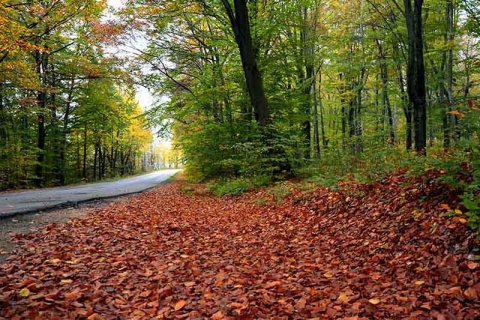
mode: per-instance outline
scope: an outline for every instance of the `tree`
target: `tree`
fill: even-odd
[[[423,0],[408,0],[404,0],[404,11],[407,29],[408,49],[407,78],[407,90],[409,98],[409,102],[412,106],[413,112],[415,149],[419,155],[426,155],[427,135],[427,122],[426,99],[425,69],[423,44],[422,8],[423,4]]]
[[[229,0],[222,0],[225,9],[229,19],[239,49],[247,87],[251,100],[254,109],[255,117],[260,126],[264,128],[272,123],[268,102],[265,94],[262,77],[256,61],[255,50],[252,40],[248,8],[246,0],[234,0],[234,10],[231,6]]]

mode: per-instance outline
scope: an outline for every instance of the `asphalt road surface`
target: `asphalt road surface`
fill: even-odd
[[[67,205],[74,205],[81,202],[118,196],[127,194],[136,193],[149,189],[158,185],[165,181],[180,170],[160,170],[152,173],[110,182],[106,182],[94,183],[83,185],[43,189],[12,192],[0,193],[0,218],[12,216],[21,213],[35,212]]]

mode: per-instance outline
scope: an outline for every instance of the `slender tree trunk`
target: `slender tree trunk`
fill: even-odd
[[[83,145],[83,164],[82,177],[83,179],[87,179],[87,122],[85,122],[84,126]]]
[[[383,46],[381,45],[380,40],[376,39],[375,41],[377,45],[379,56],[379,61],[380,73],[382,81],[382,103],[385,109],[387,118],[389,137],[388,144],[394,144],[396,139],[393,114],[391,105],[389,97],[388,86],[389,88],[388,73],[388,69],[386,59],[386,57]]]
[[[405,82],[404,73],[401,62],[400,57],[405,55],[399,52],[400,48],[396,45],[394,45],[393,50],[395,58],[395,69],[397,73],[397,79],[400,92],[402,107],[405,117],[406,122],[405,131],[405,142],[406,150],[411,150],[413,145],[413,116],[412,105],[408,101],[408,95],[405,89],[406,84]]]
[[[452,47],[455,36],[455,27],[454,23],[455,17],[455,10],[453,0],[447,0],[446,11],[446,18],[447,28],[446,41],[448,45],[447,55],[446,60],[446,93],[448,101],[448,126],[454,130],[449,129],[449,133],[451,136],[453,130],[453,139],[456,141],[460,138],[457,135],[458,130],[457,127],[458,124],[455,117],[451,113],[454,109],[453,82],[453,56],[454,56]]]
[[[44,170],[45,154],[45,146],[46,138],[45,121],[46,103],[47,95],[45,89],[47,79],[46,78],[46,69],[47,63],[45,54],[37,50],[35,53],[36,68],[37,76],[39,77],[42,88],[38,92],[36,97],[38,110],[37,115],[37,163],[35,169],[35,185],[39,187],[43,186],[44,175],[43,168]]]
[[[321,105],[321,99],[318,95],[316,76],[314,77],[313,90],[313,121],[314,126],[313,130],[314,136],[314,146],[315,158],[319,159],[321,156],[320,140],[319,127],[319,110],[318,112],[319,106],[319,102]],[[322,117],[323,119],[323,114]]]
[[[71,103],[73,98],[74,84],[74,79],[71,79],[68,93],[67,102],[65,106],[65,111],[63,120],[63,124],[61,140],[61,144],[59,157],[60,165],[59,163],[60,171],[60,183],[65,185],[66,164],[67,142],[67,137],[69,132],[69,128],[71,108]]]
[[[93,180],[96,180],[97,178],[97,168],[98,150],[98,142],[95,143],[94,151],[93,168]]]
[[[4,82],[0,82],[0,148],[6,147],[7,141],[6,118],[6,114],[4,104],[4,97],[3,90],[5,85]]]
[[[312,114],[311,105],[311,92],[315,82],[314,75],[314,49],[313,34],[316,30],[310,25],[309,18],[309,9],[306,7],[301,7],[302,23],[302,29],[300,33],[302,54],[303,58],[304,66],[300,66],[301,69],[305,68],[305,72],[301,71],[302,78],[300,78],[302,83],[304,99],[305,99],[304,112],[305,119],[302,124],[304,137],[305,153],[305,158],[308,159],[312,156],[310,151],[312,139],[311,134],[311,112]]]

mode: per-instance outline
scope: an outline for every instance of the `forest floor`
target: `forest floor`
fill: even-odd
[[[43,226],[32,232],[15,234],[16,250],[0,267],[0,319],[189,319],[462,319],[477,320],[480,308],[480,264],[474,251],[479,244],[475,234],[469,230],[454,191],[432,179],[437,173],[431,172],[428,177],[418,178],[399,173],[375,183],[359,184],[352,181],[340,183],[337,190],[303,184],[287,183],[235,197],[214,197],[207,192],[204,186],[178,181],[100,208],[90,210],[82,216],[67,222]]]
[[[112,203],[126,201],[129,196],[119,196],[121,197],[110,198],[90,201],[81,203],[73,206],[62,208],[54,208],[34,213],[20,214],[4,218],[0,218],[0,264],[5,262],[7,258],[15,248],[15,242],[12,235],[17,234],[24,234],[37,231],[40,228],[51,224],[64,223],[76,218],[81,217],[105,207]]]

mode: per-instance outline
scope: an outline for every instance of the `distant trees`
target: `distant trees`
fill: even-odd
[[[151,138],[149,132],[143,129],[142,117],[137,106],[131,101],[132,91],[119,82],[123,76],[113,60],[105,56],[102,48],[112,31],[100,18],[105,6],[99,1],[70,1],[50,0],[21,2],[15,1],[1,1],[0,7],[0,189],[21,187],[58,185],[85,179],[101,179],[105,177],[131,173],[136,170],[138,153],[149,144]]]

